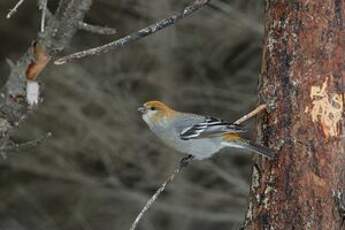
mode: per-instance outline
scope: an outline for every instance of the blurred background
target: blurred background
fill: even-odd
[[[60,66],[50,65],[40,76],[44,100],[37,111],[33,112],[12,138],[18,143],[29,141],[52,131],[53,136],[37,147],[9,153],[0,160],[0,230],[99,230],[128,229],[146,201],[173,170],[182,156],[164,145],[149,131],[136,110],[146,100],[159,99],[180,110],[216,116],[232,122],[255,107],[261,53],[263,1],[213,0],[210,5],[174,26],[120,49],[98,56],[91,57]],[[245,215],[251,170],[251,155],[229,149],[208,160],[194,162],[181,173],[146,214],[138,228],[142,230],[237,229],[241,227]],[[66,50],[65,54],[97,46],[123,36],[183,8],[190,1],[162,0],[123,0],[117,1],[95,0],[91,10],[87,15],[85,22],[117,28],[118,32],[115,36],[103,36],[80,31]],[[7,11],[15,5],[16,0],[1,0],[0,5],[0,32],[1,36],[0,59],[0,75],[3,80],[9,73],[6,58],[16,61],[27,49],[39,30],[40,14],[34,1],[26,1],[9,21],[5,18]],[[49,7],[53,9],[58,1],[49,0]],[[252,121],[247,126],[251,131]]]

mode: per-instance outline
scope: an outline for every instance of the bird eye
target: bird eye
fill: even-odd
[[[150,107],[150,110],[154,111],[155,109],[156,111],[156,107]]]

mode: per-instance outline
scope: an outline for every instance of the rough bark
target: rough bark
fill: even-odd
[[[260,89],[260,101],[268,103],[270,110],[268,114],[258,125],[258,135],[262,142],[276,150],[277,158],[273,161],[258,159],[254,165],[249,208],[246,216],[245,229],[345,229],[343,222],[344,217],[345,167],[345,115],[344,111],[345,97],[345,2],[341,0],[267,0],[265,8],[265,33],[263,59]]]

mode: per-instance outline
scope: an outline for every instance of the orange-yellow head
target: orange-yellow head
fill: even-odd
[[[162,102],[157,100],[152,100],[154,101],[149,101],[143,104],[143,106],[138,108],[138,111],[142,113],[143,115],[143,119],[148,123],[155,122],[159,122],[165,118],[169,118],[175,115],[177,112]]]

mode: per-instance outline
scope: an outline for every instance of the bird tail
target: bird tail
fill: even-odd
[[[261,155],[268,158],[273,159],[275,156],[274,152],[270,149],[264,146],[253,143],[249,141],[245,140],[241,138],[235,141],[225,141],[222,143],[226,146],[244,149],[246,149],[250,151]]]
[[[275,155],[274,152],[270,149],[264,146],[253,143],[248,143],[247,146],[247,148],[253,152],[254,152],[269,158],[272,159],[276,156]]]

